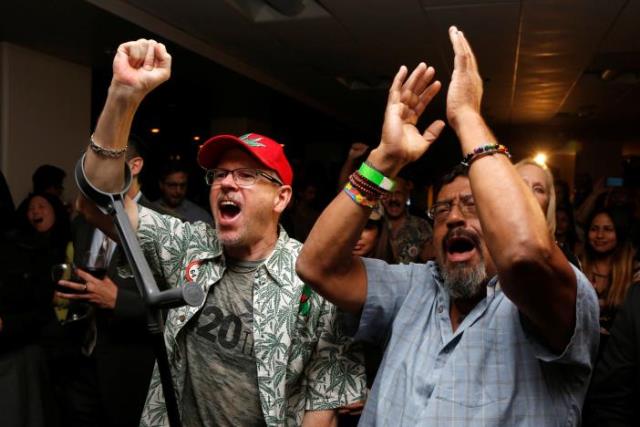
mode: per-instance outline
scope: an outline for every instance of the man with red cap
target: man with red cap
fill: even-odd
[[[201,307],[181,307],[170,311],[166,320],[165,339],[183,426],[243,425],[336,425],[335,409],[362,400],[365,386],[364,370],[359,356],[350,349],[351,341],[342,334],[336,315],[336,307],[309,289],[295,274],[295,263],[302,244],[290,238],[277,223],[291,196],[293,173],[281,145],[266,136],[248,134],[243,136],[221,135],[204,142],[198,154],[198,162],[205,169],[215,227],[201,222],[189,224],[142,207],[127,205],[128,214],[149,263],[170,285],[181,286],[190,281],[202,286],[207,296]],[[146,40],[121,44],[114,60],[114,75],[106,102],[85,158],[85,170],[90,183],[105,191],[118,191],[124,184],[124,160],[122,155],[135,111],[145,95],[169,78],[171,58],[162,44]],[[168,422],[159,374],[155,371],[140,423],[144,426],[167,426]]]

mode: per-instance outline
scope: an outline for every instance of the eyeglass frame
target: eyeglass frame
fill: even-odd
[[[215,168],[211,169],[207,169],[205,173],[205,181],[210,187],[215,185],[214,177],[215,171],[224,171],[225,173],[224,177],[221,178],[220,181],[224,179],[227,175],[231,174],[233,180],[239,187],[246,188],[253,186],[257,181],[258,177],[260,176],[268,180],[270,182],[281,186],[285,185],[279,179],[273,176],[262,170],[255,168],[239,168],[231,170],[220,168]],[[237,171],[251,171],[255,173],[255,180],[250,184],[240,184],[236,175]]]
[[[473,194],[465,194],[452,199],[435,202],[427,211],[428,217],[435,222],[440,222],[447,217],[451,213],[453,206],[457,205],[460,210],[465,217],[476,216],[475,205],[475,200]],[[435,210],[441,206],[448,206],[445,216],[441,220],[436,220],[436,215]],[[468,203],[470,199],[473,203]],[[470,207],[474,208],[470,212]]]

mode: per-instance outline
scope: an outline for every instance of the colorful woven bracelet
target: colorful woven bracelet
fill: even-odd
[[[374,208],[377,204],[377,200],[368,199],[364,196],[349,182],[345,186],[343,190],[356,204],[366,207],[370,208]]]
[[[365,162],[363,162],[360,167],[358,171],[362,176],[376,185],[386,191],[393,191],[397,183],[383,175],[382,173]]]
[[[470,153],[466,154],[461,162],[462,165],[469,167],[473,162],[479,158],[487,155],[496,154],[503,154],[510,158],[512,157],[507,148],[507,147],[501,144],[489,144],[482,146],[477,147]]]

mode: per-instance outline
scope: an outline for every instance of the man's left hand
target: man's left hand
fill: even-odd
[[[60,280],[58,284],[75,291],[79,293],[70,293],[56,292],[57,297],[71,300],[75,300],[88,302],[100,308],[107,309],[114,309],[118,293],[118,289],[114,282],[107,276],[103,279],[99,279],[80,269],[76,269],[76,273],[81,279],[85,280],[85,284],[64,280]]]

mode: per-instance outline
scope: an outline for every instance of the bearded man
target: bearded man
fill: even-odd
[[[329,300],[350,313],[357,324],[356,339],[387,344],[385,354],[359,425],[428,426],[579,426],[580,413],[598,346],[598,309],[596,296],[586,277],[569,263],[549,233],[542,210],[510,161],[506,147],[499,145],[480,114],[482,83],[474,55],[462,32],[451,26],[449,33],[455,54],[454,70],[447,96],[447,118],[460,140],[465,164],[445,178],[429,214],[434,221],[435,263],[395,265],[350,254],[375,202],[393,191],[393,179],[405,165],[418,159],[441,132],[445,122],[437,120],[422,134],[415,128],[419,117],[441,86],[433,79],[435,70],[422,63],[409,75],[403,65],[391,85],[380,143],[320,217],[309,236],[296,264],[298,275]]]

